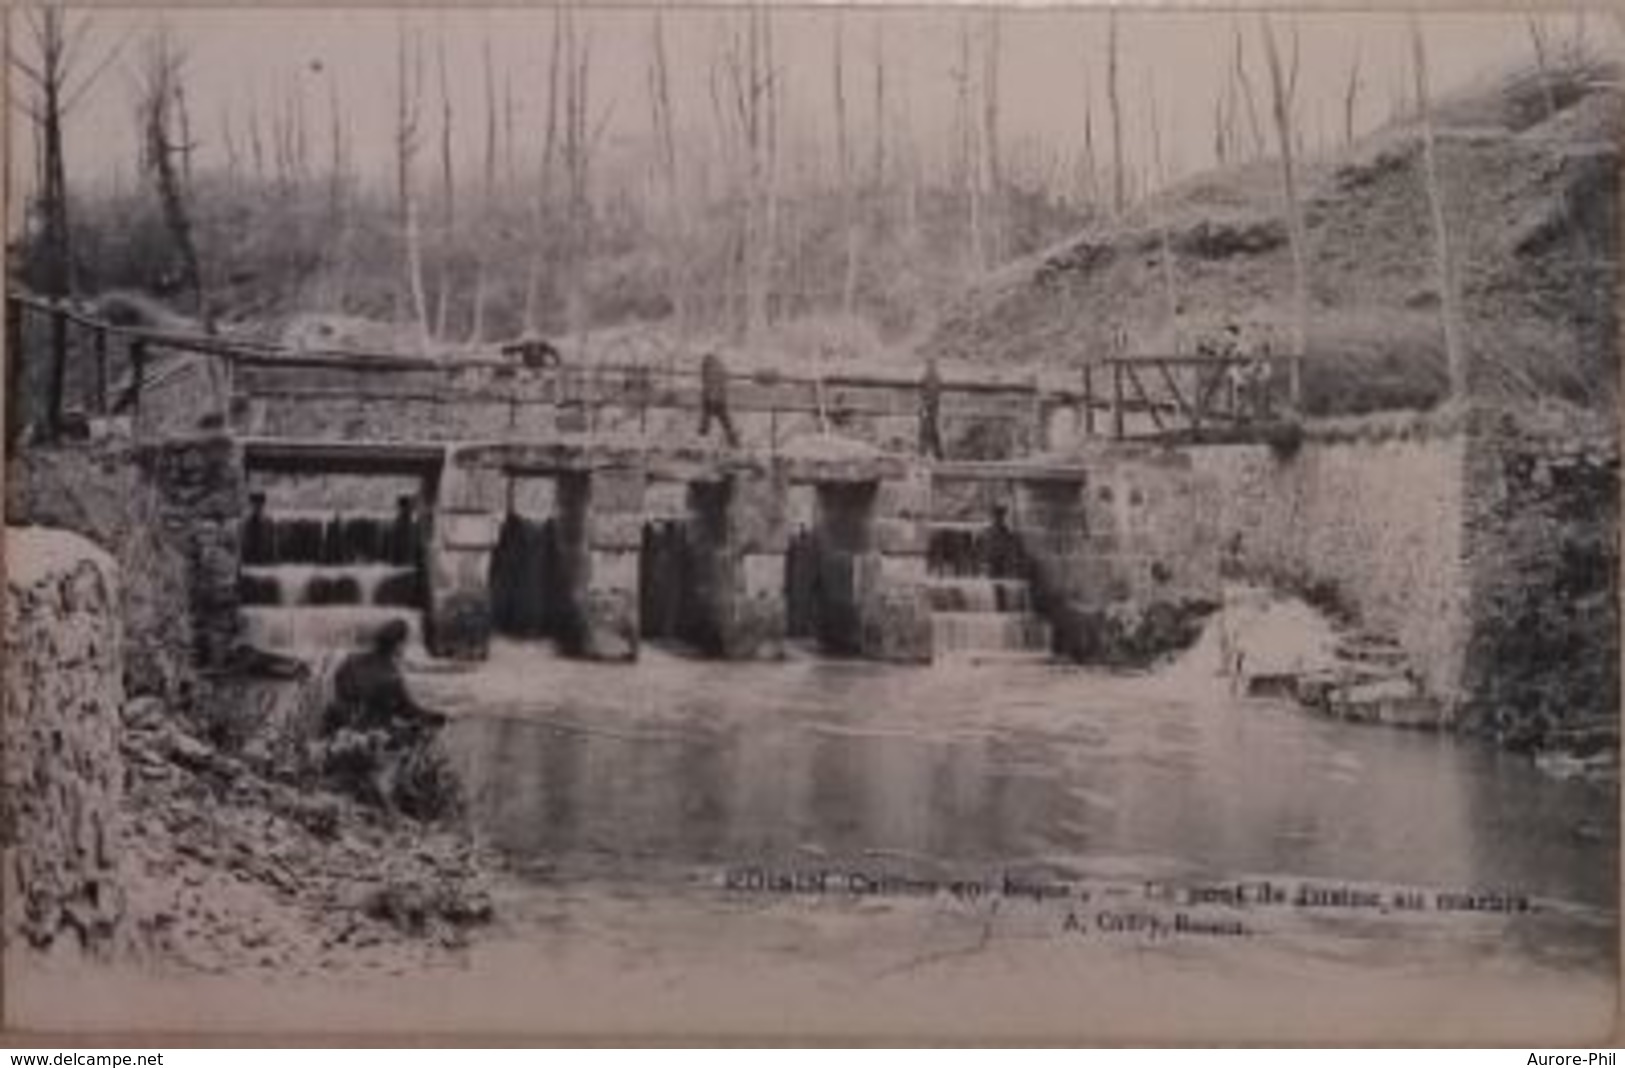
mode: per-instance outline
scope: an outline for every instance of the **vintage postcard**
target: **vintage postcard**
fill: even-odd
[[[742,3],[732,6],[11,8],[6,21],[4,1026],[29,1032],[990,1041],[1597,1043],[1613,1033],[1619,996],[1619,317],[1623,21],[1611,11],[1252,11]]]

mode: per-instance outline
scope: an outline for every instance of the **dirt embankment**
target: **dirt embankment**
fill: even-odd
[[[493,915],[481,859],[468,836],[455,825],[433,827],[390,818],[333,793],[288,783],[262,748],[250,746],[245,755],[232,756],[189,732],[154,699],[137,699],[125,707],[123,749],[127,770],[126,812],[138,873],[132,907],[141,943],[161,958],[214,972],[262,968],[282,973],[338,968],[407,968],[444,961]]]
[[[1441,103],[1434,111],[1441,184],[1462,290],[1471,387],[1479,397],[1518,401],[1548,397],[1601,410],[1612,408],[1616,394],[1619,150],[1625,103],[1614,67],[1590,63],[1552,72],[1551,97],[1526,76],[1509,76]],[[1191,352],[1200,340],[1236,323],[1249,347],[1290,350],[1292,267],[1278,167],[1266,160],[1189,179],[1140,205],[1124,219],[1104,223],[998,273],[948,310],[921,349],[942,358],[1072,367],[1110,353],[1118,331],[1126,333],[1130,353]],[[1384,127],[1333,158],[1308,161],[1303,179],[1311,300],[1305,406],[1313,414],[1352,414],[1395,408],[1427,408],[1444,397],[1446,375],[1434,254],[1419,124],[1406,120]],[[1163,257],[1166,241],[1178,313],[1170,318]]]

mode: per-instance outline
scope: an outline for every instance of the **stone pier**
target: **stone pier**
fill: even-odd
[[[570,569],[578,655],[597,660],[622,661],[637,658],[640,629],[639,567],[646,473],[641,467],[619,465],[561,478],[560,511],[563,518],[574,512],[580,515],[560,525],[572,537],[581,538],[580,547],[565,551]]]
[[[721,655],[731,659],[775,659],[783,655],[786,628],[785,561],[789,538],[785,510],[788,486],[782,472],[772,469],[753,468],[737,472],[728,478],[725,504],[726,546],[721,588],[724,592],[717,621]]]
[[[492,624],[490,581],[491,559],[498,540],[506,487],[500,471],[465,462],[454,449],[447,456],[430,525],[425,556],[427,598],[425,635],[428,648],[434,655],[456,660],[479,660],[487,656]]]

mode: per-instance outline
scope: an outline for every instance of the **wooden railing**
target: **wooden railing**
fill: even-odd
[[[442,360],[422,355],[301,350],[240,339],[113,325],[60,303],[14,294],[7,299],[7,443],[31,415],[48,437],[60,434],[68,409],[91,415],[141,414],[143,394],[153,385],[156,357],[165,351],[205,356],[223,381],[222,416],[233,398],[305,401],[365,399],[506,405],[512,425],[527,404],[579,409],[590,431],[605,408],[635,411],[641,428],[653,409],[699,409],[702,399],[698,370],[631,362],[560,365],[531,370],[506,357],[476,356]],[[1028,422],[1041,448],[1049,418],[1059,408],[1073,411],[1083,435],[1121,440],[1193,440],[1229,436],[1288,414],[1292,357],[1115,357],[1084,364],[1074,388],[1029,381],[951,380],[941,383],[941,414]],[[843,416],[921,417],[923,385],[917,375],[881,371],[817,376],[763,370],[728,373],[730,409],[769,414],[776,447],[780,417],[814,414],[837,423]],[[27,412],[23,406],[43,391],[24,382],[45,355],[44,412]]]
[[[1293,366],[1300,358],[1292,356],[1201,356],[1116,357],[1082,368],[1085,433],[1093,437],[1105,432],[1115,439],[1160,439],[1201,440],[1205,437],[1222,437],[1288,419],[1297,406],[1292,395]],[[1103,430],[1099,420],[1103,416],[1107,425]]]

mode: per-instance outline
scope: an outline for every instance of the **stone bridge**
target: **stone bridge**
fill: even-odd
[[[1216,542],[1204,542],[1189,461],[1164,449],[1131,445],[1138,428],[1167,430],[1178,406],[1148,388],[1141,375],[1110,367],[1064,382],[948,379],[941,388],[940,421],[948,456],[996,458],[934,460],[918,456],[921,380],[908,373],[814,376],[753,370],[729,375],[729,405],[740,433],[737,448],[698,436],[699,376],[676,367],[601,365],[528,369],[506,359],[287,351],[221,338],[170,335],[94,322],[60,307],[12,300],[13,337],[45,332],[41,349],[83,347],[94,369],[77,409],[124,421],[185,512],[200,501],[191,525],[204,660],[226,662],[265,609],[354,597],[338,575],[296,597],[274,588],[288,567],[366,561],[358,583],[386,568],[413,572],[379,579],[390,608],[411,608],[429,651],[459,660],[484,657],[511,589],[529,583],[559,605],[557,615],[533,624],[574,655],[610,660],[635,658],[643,635],[667,633],[643,617],[663,614],[665,572],[681,564],[679,630],[715,656],[775,658],[792,632],[836,653],[911,663],[932,659],[933,555],[963,553],[998,512],[1022,549],[1022,573],[1045,646],[1083,656],[1096,641],[1092,634],[1127,602],[1210,603],[1216,596]],[[296,551],[266,551],[266,538],[285,519]],[[1218,408],[1201,404],[1185,413],[1191,427],[1222,422]],[[321,546],[368,522],[376,529],[351,548]],[[1181,397],[1201,392],[1169,366],[1159,377]],[[381,532],[393,522],[411,543]],[[512,557],[546,556],[545,566]]]

